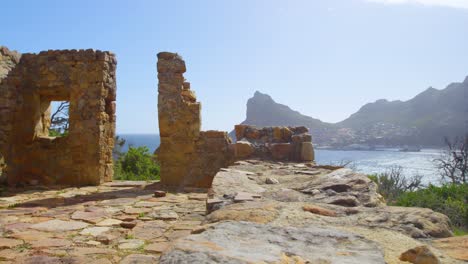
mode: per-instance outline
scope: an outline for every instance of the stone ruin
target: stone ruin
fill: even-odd
[[[279,161],[309,162],[314,160],[314,152],[312,144],[312,138],[306,127],[272,127],[256,128],[255,126],[243,125],[235,125],[235,131],[236,137],[238,140],[235,145],[235,157],[238,159],[245,159],[255,157],[265,159],[271,159]]]
[[[10,185],[40,184],[47,185],[95,185],[112,180],[113,174],[112,151],[114,146],[116,85],[115,77],[116,59],[112,53],[90,50],[77,50],[47,51],[36,54],[20,54],[1,47],[0,55],[0,163],[3,155],[6,166],[0,165]],[[313,161],[314,157],[310,134],[305,127],[274,127],[258,129],[254,127],[243,125],[236,126],[237,143],[232,143],[226,132],[218,131],[201,131],[201,106],[183,75],[186,70],[185,62],[179,55],[162,51],[158,56],[158,109],[161,144],[157,152],[161,167],[161,183],[167,186],[209,188],[217,172],[237,160],[252,158],[297,161]],[[67,137],[49,137],[51,101],[69,101],[69,131]]]
[[[158,87],[158,109],[160,140],[160,146],[157,152],[161,167],[161,182],[166,185],[180,187],[194,187],[207,188],[211,187],[213,178],[220,168],[228,166],[232,159],[229,149],[231,141],[226,132],[216,131],[201,131],[201,104],[196,101],[196,96],[190,88],[190,83],[185,81],[183,74],[186,70],[185,62],[178,54],[166,52],[158,53],[157,69],[159,82]]]
[[[200,116],[201,106],[194,93],[190,88],[190,83],[185,81],[183,74],[186,70],[185,62],[178,54],[161,51],[158,55],[157,69],[159,82],[158,89],[158,103],[159,125],[161,144],[156,152],[161,165],[161,182],[166,185],[180,187],[194,187],[209,188],[217,172],[222,168],[228,166],[237,160],[252,158],[259,158],[295,161],[314,161],[314,155],[310,135],[306,127],[274,127],[259,129],[250,126],[242,125],[236,126],[236,137],[241,140],[233,144],[225,131],[201,131],[201,120]]]
[[[0,48],[0,152],[5,158],[7,182],[11,185],[39,184],[50,185],[60,184],[67,185],[95,185],[112,180],[113,172],[112,150],[114,146],[116,85],[115,75],[116,59],[113,53],[90,50],[53,50],[41,52],[37,54],[26,54],[20,55],[5,48]],[[51,101],[69,101],[69,132],[67,136],[59,137],[49,137]]]

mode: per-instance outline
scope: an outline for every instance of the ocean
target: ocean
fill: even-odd
[[[401,152],[396,149],[386,149],[374,151],[350,150],[333,150],[315,149],[316,162],[321,165],[326,164],[338,165],[344,162],[351,162],[351,165],[356,171],[369,174],[381,173],[387,171],[392,167],[397,166],[401,166],[403,170],[404,175],[422,175],[424,184],[432,183],[439,184],[439,176],[438,171],[435,166],[433,160],[441,156],[441,150],[437,149],[423,149],[419,152]],[[148,147],[151,153],[159,146],[160,140],[158,135],[152,134],[122,134],[118,136],[125,138],[127,142],[123,150],[127,150],[129,146],[144,146]]]

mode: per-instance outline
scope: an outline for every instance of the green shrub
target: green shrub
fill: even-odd
[[[50,129],[49,132],[49,136],[52,137],[63,137],[68,135],[68,131],[65,131],[61,132],[60,130],[54,129]]]
[[[114,178],[117,180],[158,180],[159,178],[160,167],[155,160],[155,156],[148,151],[150,150],[146,147],[130,147],[128,151],[120,156],[115,163],[114,172]]]
[[[396,166],[387,169],[385,172],[377,174],[372,175],[368,175],[368,178],[377,184],[378,188],[378,192],[384,197],[389,204],[393,204],[399,196],[408,191],[413,191],[422,187],[421,180],[422,176],[418,175],[410,177],[406,177],[403,175],[403,171],[402,167]]]
[[[410,192],[406,192],[397,197],[396,201],[396,205],[408,207],[420,207],[429,208],[437,212],[443,213],[448,216],[455,227],[462,228],[462,230],[468,230],[468,184],[447,184],[440,187],[431,185],[426,188]]]
[[[368,175],[368,178],[372,181],[377,184],[379,183],[378,175],[376,174],[371,174],[373,175]]]

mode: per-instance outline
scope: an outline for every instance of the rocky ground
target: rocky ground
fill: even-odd
[[[376,186],[364,176],[348,170],[310,164],[261,162],[253,160],[240,162],[217,173],[211,192],[167,192],[165,197],[158,183],[144,182],[115,182],[96,187],[53,189],[43,188],[8,190],[2,193],[0,199],[0,263],[230,263],[404,263],[398,259],[404,251],[426,245],[424,257],[415,250],[407,253],[409,259],[418,257],[432,264],[437,259],[442,263],[461,263],[468,260],[468,237],[452,237],[447,217],[427,209],[391,207],[385,206],[382,199],[376,192]]]

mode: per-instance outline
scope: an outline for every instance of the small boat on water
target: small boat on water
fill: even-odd
[[[400,152],[420,152],[421,150],[421,148],[420,147],[410,146],[404,146],[404,147],[399,149]]]

